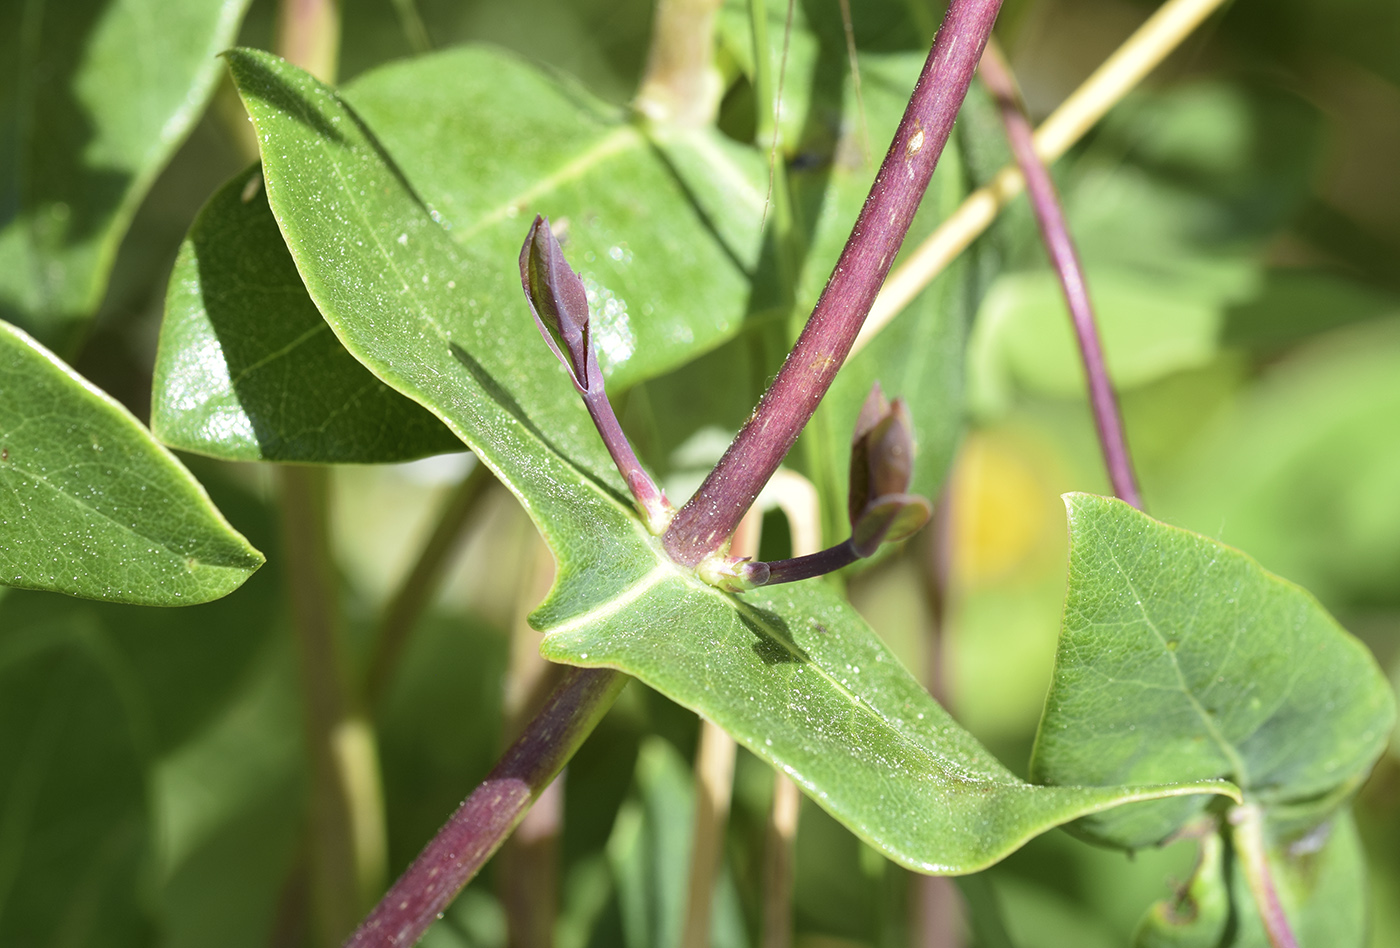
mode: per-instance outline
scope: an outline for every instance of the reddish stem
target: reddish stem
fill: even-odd
[[[952,0],[910,103],[842,256],[797,344],[752,419],[666,535],[666,545],[676,559],[693,566],[725,542],[792,445],[845,359],[903,240],[945,144],[1002,0]],[[627,679],[611,670],[572,669],[485,781],[466,800],[345,945],[349,948],[393,948],[414,943],[498,848],[602,716]]]
[[[1098,436],[1113,489],[1118,497],[1141,510],[1142,502],[1127,444],[1119,406],[1108,373],[1081,262],[1066,223],[1061,202],[1047,168],[1035,150],[1032,127],[1022,109],[1015,80],[995,45],[989,46],[983,54],[980,69],[981,78],[998,103],[1012,151],[1026,181],[1027,192],[1049,257],[1061,282],[1088,379],[1089,395]]]
[[[1268,938],[1273,948],[1298,948],[1298,943],[1279,898],[1268,859],[1263,812],[1257,804],[1248,803],[1235,806],[1229,814],[1233,841],[1241,860],[1247,883],[1255,902]]]
[[[862,558],[850,539],[842,543],[812,554],[781,560],[743,564],[739,569],[741,576],[749,579],[751,575],[756,585],[773,585],[804,580],[831,573],[850,565]],[[760,583],[758,576],[764,577]]]
[[[846,358],[903,241],[948,138],[1002,0],[952,0],[906,110],[851,235],[824,290],[797,343],[753,415],[692,499],[678,512],[665,536],[666,549],[676,561],[692,567],[723,545],[797,439]]]
[[[543,706],[485,779],[463,803],[347,941],[346,948],[392,948],[414,944],[498,848],[596,725],[626,682],[627,676],[609,669],[569,668]]]

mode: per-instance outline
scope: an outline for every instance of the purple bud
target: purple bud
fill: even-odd
[[[907,492],[912,478],[913,448],[912,428],[907,409],[902,399],[896,399],[892,405],[885,398],[877,382],[859,413],[852,441],[848,502],[848,512],[853,525],[859,520],[869,505],[888,495],[901,495]]]
[[[582,280],[566,261],[559,243],[552,232],[547,219],[537,215],[526,237],[519,260],[522,285],[537,325],[551,349],[570,371],[576,386],[581,392],[588,392],[591,386],[601,384],[591,341],[586,291]]]
[[[926,499],[907,493],[911,480],[914,448],[911,423],[906,405],[901,398],[889,403],[876,382],[858,416],[852,441],[848,509],[852,530],[851,543],[861,557],[872,555],[881,543],[903,539],[924,525],[931,515],[931,506]]]
[[[927,523],[932,514],[932,507],[926,499],[917,495],[906,494],[883,495],[869,505],[852,525],[852,536],[850,542],[860,557],[872,556],[882,543],[899,541],[911,535]]]

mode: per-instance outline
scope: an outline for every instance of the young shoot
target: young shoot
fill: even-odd
[[[874,554],[883,543],[903,540],[919,530],[932,516],[932,505],[926,498],[907,493],[912,478],[914,447],[909,411],[902,399],[888,401],[877,381],[858,414],[852,439],[848,501],[851,536],[844,542],[812,554],[771,562],[711,558],[700,565],[701,575],[712,584],[737,592],[765,585],[792,582],[833,572]]]
[[[632,493],[639,512],[651,533],[658,536],[666,531],[674,511],[662,491],[643,468],[619,424],[607,396],[590,329],[590,318],[584,282],[568,263],[547,219],[537,215],[526,237],[519,260],[522,285],[536,323],[549,348],[566,368],[613,460]]]

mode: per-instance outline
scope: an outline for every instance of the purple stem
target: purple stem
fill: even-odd
[[[1247,883],[1255,902],[1271,945],[1275,948],[1298,948],[1298,944],[1277,893],[1267,855],[1267,842],[1264,831],[1262,810],[1257,804],[1247,803],[1233,807],[1229,816],[1233,840],[1241,860]]]
[[[851,541],[847,541],[815,553],[788,559],[752,564],[767,569],[767,578],[761,585],[771,585],[798,581],[830,573],[843,568],[862,558]]]
[[[466,799],[345,944],[346,948],[397,948],[414,944],[505,840],[538,796],[546,789],[613,702],[628,677],[611,669],[568,668],[542,708],[506,752],[482,784]]]
[[[952,0],[904,116],[845,249],[800,339],[749,423],[665,535],[667,548],[676,559],[692,567],[725,542],[790,448],[845,359],[904,238],[947,140],[1002,0]],[[572,668],[519,738],[347,941],[346,948],[397,948],[414,943],[503,842],[612,703],[627,678],[614,670]],[[616,422],[610,407],[590,404],[590,411],[616,461],[625,441],[610,436]],[[628,446],[619,466],[641,472]],[[629,487],[647,491],[628,474]]]
[[[905,237],[949,134],[1001,5],[1001,0],[952,0],[917,85],[851,235],[824,290],[799,339],[757,409],[692,499],[678,512],[665,536],[666,549],[675,560],[691,567],[722,546],[797,439],[846,358]]]
[[[1137,508],[1142,509],[1141,496],[1130,457],[1120,410],[1108,373],[1083,270],[1065,220],[1062,205],[1045,164],[1035,152],[1033,130],[1022,109],[1014,78],[994,44],[983,53],[980,68],[981,78],[998,103],[1012,151],[1026,181],[1027,190],[1045,247],[1062,285],[1088,379],[1090,401],[1105,462],[1115,495]]]
[[[594,353],[589,351],[590,369],[600,380],[588,390],[578,389],[605,446],[619,471],[623,476],[649,528],[655,536],[664,532],[672,517],[672,507],[663,492],[644,469],[620,426],[613,407],[604,389]]]

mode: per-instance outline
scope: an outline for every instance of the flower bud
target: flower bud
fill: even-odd
[[[537,325],[552,351],[569,370],[577,388],[585,393],[593,385],[601,383],[592,347],[586,291],[582,280],[566,261],[559,243],[552,232],[547,219],[537,215],[523,245],[519,261],[522,285]]]
[[[853,545],[861,556],[871,556],[881,543],[903,539],[919,529],[931,517],[931,506],[926,499],[907,493],[911,480],[914,448],[911,423],[906,405],[901,398],[890,404],[876,382],[859,413],[852,439],[848,503]]]

